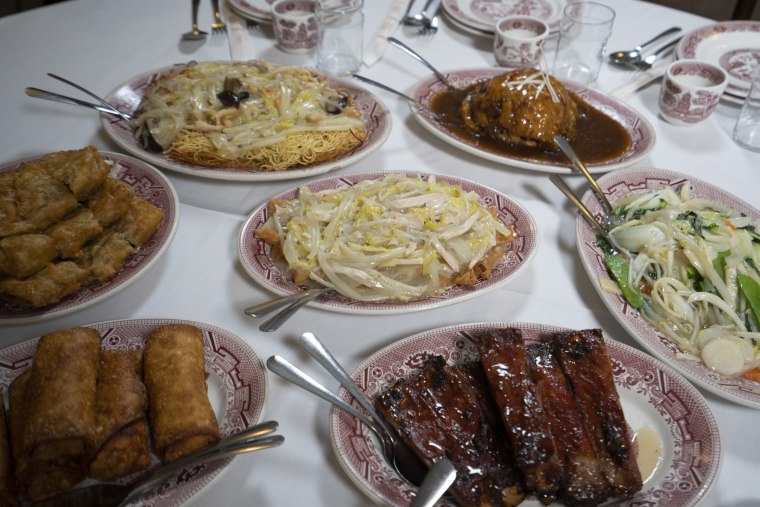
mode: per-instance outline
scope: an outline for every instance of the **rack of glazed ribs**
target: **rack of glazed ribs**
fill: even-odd
[[[539,342],[526,345],[519,328],[485,329],[466,336],[477,346],[480,361],[448,366],[440,355],[428,358],[421,371],[411,378],[401,380],[376,398],[376,406],[381,414],[429,466],[443,456],[452,461],[457,469],[457,479],[449,492],[462,507],[515,506],[532,494],[544,505],[559,501],[571,506],[596,506],[611,497],[629,498],[643,486],[632,443],[632,437],[615,387],[610,360],[601,330],[570,331],[548,335]]]

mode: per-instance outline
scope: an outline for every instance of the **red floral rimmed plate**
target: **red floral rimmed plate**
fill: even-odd
[[[633,164],[650,153],[655,144],[655,132],[648,120],[626,104],[608,94],[570,82],[562,82],[568,90],[580,96],[586,103],[620,123],[628,131],[632,141],[630,148],[618,157],[604,162],[586,164],[590,173],[601,173]],[[574,172],[569,163],[553,163],[534,159],[491,152],[478,147],[460,138],[438,121],[430,110],[430,105],[433,97],[445,88],[444,84],[433,75],[418,82],[411,95],[422,107],[410,103],[413,114],[424,128],[440,139],[468,153],[505,165],[541,172],[567,174]],[[444,73],[451,84],[457,88],[463,88],[475,82],[491,78],[506,71],[502,68],[480,68],[448,71]]]
[[[265,171],[241,168],[210,168],[190,164],[144,148],[134,136],[132,126],[121,120],[109,115],[101,115],[101,123],[108,135],[123,149],[133,155],[160,167],[181,173],[209,179],[241,181],[274,181],[301,178],[318,175],[347,166],[365,157],[375,151],[386,141],[391,129],[391,119],[390,112],[378,97],[351,81],[324,76],[332,86],[345,90],[353,99],[353,104],[363,117],[367,130],[367,137],[362,144],[350,152],[328,161],[280,171]],[[168,66],[140,74],[119,85],[106,95],[106,99],[118,109],[132,115],[139,106],[148,85],[160,76],[170,71],[174,66]]]
[[[467,300],[499,288],[525,269],[536,252],[537,238],[534,219],[522,206],[504,194],[471,181],[447,175],[434,174],[437,180],[460,186],[466,191],[474,191],[481,197],[480,201],[482,205],[496,209],[498,219],[504,224],[514,226],[519,236],[507,246],[504,261],[495,266],[488,280],[480,280],[473,286],[454,286],[438,296],[405,303],[396,302],[368,303],[357,301],[333,292],[322,294],[308,305],[342,313],[367,314],[395,314],[435,308]],[[308,287],[293,284],[285,262],[272,259],[270,247],[262,240],[255,237],[254,233],[268,218],[267,202],[251,213],[242,227],[238,240],[238,254],[243,267],[253,279],[267,289],[281,295],[295,294]],[[360,181],[380,179],[393,172],[376,172],[337,176],[318,180],[305,185],[314,192],[353,185]],[[298,186],[277,195],[272,199],[293,199],[298,196]],[[429,173],[403,172],[411,177],[429,177]]]
[[[206,371],[210,374],[207,382],[209,399],[217,416],[221,433],[224,436],[240,431],[260,421],[265,405],[268,385],[266,370],[262,362],[251,348],[237,336],[230,332],[212,325],[191,321],[171,319],[136,319],[104,322],[84,326],[95,329],[101,334],[103,347],[107,349],[134,349],[143,348],[147,337],[151,331],[161,326],[171,324],[190,324],[202,329],[205,346]],[[175,507],[189,500],[217,477],[232,460],[225,459],[180,472],[171,483],[161,487],[145,496],[136,504],[145,507]],[[39,339],[34,339],[0,350],[0,387],[6,391],[10,383],[19,375],[30,367]],[[157,466],[159,462],[158,456],[152,455],[152,466]],[[130,476],[118,482],[125,483],[134,477]]]
[[[722,463],[722,444],[716,421],[704,399],[695,388],[666,365],[642,352],[613,340],[606,339],[616,385],[627,420],[634,432],[646,430],[657,435],[662,446],[662,460],[645,482],[642,490],[629,500],[609,503],[604,505],[656,505],[660,507],[686,507],[700,504],[715,483]],[[478,359],[476,348],[470,341],[458,335],[458,331],[473,331],[485,328],[515,327],[522,330],[526,343],[536,342],[544,334],[564,330],[555,326],[525,323],[473,323],[440,328],[420,333],[398,341],[380,350],[361,363],[351,375],[368,397],[375,397],[401,378],[405,378],[418,370],[429,355],[441,355],[452,365]],[[354,483],[373,500],[394,507],[403,507],[409,504],[416,489],[396,474],[384,460],[381,451],[367,429],[353,417],[333,408],[329,421],[333,446],[341,465]],[[521,505],[536,507],[541,505],[536,499],[530,498]],[[453,503],[443,500],[436,505],[453,507]],[[351,395],[341,390],[339,394],[347,402]]]
[[[111,177],[123,181],[134,188],[137,196],[148,201],[162,210],[164,215],[159,227],[150,240],[128,259],[122,269],[109,281],[88,286],[66,297],[58,303],[37,309],[31,308],[0,300],[0,324],[18,324],[41,321],[69,314],[97,303],[125,288],[145,274],[168,248],[177,228],[179,216],[179,202],[175,191],[169,180],[163,174],[147,163],[127,155],[109,152],[100,152],[104,159],[112,164]],[[32,160],[40,157],[29,157],[24,159],[11,162],[0,165],[0,173],[15,169],[20,163]]]
[[[496,22],[503,17],[513,15],[528,15],[538,17],[546,21],[552,31],[558,29],[563,10],[566,4],[566,0],[443,0],[442,6],[447,15],[466,29],[473,29],[479,32],[487,32],[494,33]]]
[[[679,347],[641,317],[638,311],[628,306],[622,296],[604,291],[599,280],[610,278],[603,263],[603,255],[596,243],[596,237],[590,226],[579,217],[576,222],[577,246],[582,263],[594,287],[611,313],[629,333],[635,339],[651,353],[671,366],[697,385],[719,396],[750,407],[760,408],[760,383],[741,378],[725,378],[705,367],[701,361],[685,359]],[[760,220],[760,211],[729,193],[705,181],[672,171],[650,168],[629,168],[605,175],[597,180],[601,188],[613,205],[631,193],[650,192],[668,186],[678,188],[688,182],[692,187],[692,195],[705,198],[744,213],[756,220]],[[588,190],[581,200],[595,216],[601,218],[603,213],[600,205]]]
[[[760,63],[760,21],[724,21],[696,29],[683,36],[676,48],[676,54],[679,59],[698,59],[712,63],[724,69],[730,78],[726,91],[729,95],[743,98],[747,95],[754,71]]]

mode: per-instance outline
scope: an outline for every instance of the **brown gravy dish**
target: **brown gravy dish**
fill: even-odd
[[[460,112],[460,107],[468,92],[469,87],[462,89],[442,90],[432,97],[429,107],[439,118],[441,122],[454,136],[471,145],[495,154],[533,161],[564,164],[569,163],[562,151],[551,151],[537,147],[510,144],[473,133],[465,127]],[[576,94],[571,94],[578,107],[580,114],[577,123],[577,135],[572,144],[581,159],[587,164],[603,163],[619,157],[629,150],[632,142],[630,134],[620,123],[589,105]]]

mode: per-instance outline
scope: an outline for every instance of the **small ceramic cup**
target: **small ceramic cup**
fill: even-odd
[[[703,61],[686,59],[675,61],[669,65],[664,76],[658,102],[660,113],[663,119],[672,124],[682,126],[691,125],[702,121],[709,117],[716,107],[728,83],[728,77],[725,71],[717,66]]]
[[[313,0],[276,0],[271,6],[274,33],[278,46],[284,51],[292,53],[302,53],[309,52],[317,46],[319,36],[315,13],[317,3]]]
[[[500,19],[495,26],[494,51],[497,65],[503,67],[519,68],[534,67],[538,66],[543,53],[544,42],[549,33],[549,27],[544,21],[537,17],[522,15],[515,15]]]

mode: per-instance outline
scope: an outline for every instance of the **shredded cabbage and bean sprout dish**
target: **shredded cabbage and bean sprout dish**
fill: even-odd
[[[350,151],[362,143],[368,134],[361,113],[352,105],[353,97],[344,90],[331,86],[326,78],[312,70],[295,66],[277,66],[264,61],[245,62],[193,62],[173,69],[149,84],[137,113],[136,124],[140,125],[135,134],[141,139],[150,136],[169,157],[207,167],[252,168],[263,170],[278,170],[330,160]]]
[[[313,192],[306,186],[300,188],[297,199],[270,202],[270,216],[255,234],[273,246],[273,255],[283,255],[296,284],[301,284],[309,280],[333,288],[345,296],[362,302],[411,301],[439,294],[452,285],[473,285],[481,278],[489,278],[492,269],[504,258],[504,246],[515,238],[516,231],[499,221],[492,210],[480,205],[478,194],[438,180],[433,175],[422,179],[399,174],[390,174],[381,179],[361,181],[352,186]]]
[[[599,243],[605,253],[605,265],[615,281],[604,279],[601,283],[604,290],[621,292],[629,304],[640,311],[643,317],[684,351],[684,357],[700,358],[708,368],[722,375],[733,377],[741,375],[760,382],[760,233],[760,223],[714,202],[692,196],[688,182],[679,189],[666,188],[653,192],[636,195],[613,212],[623,223],[609,230],[614,246],[600,239]]]

